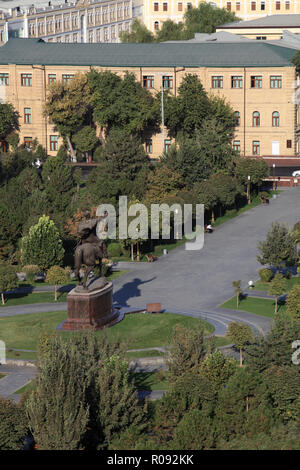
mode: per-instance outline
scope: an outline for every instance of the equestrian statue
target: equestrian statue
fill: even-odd
[[[97,218],[91,218],[90,213],[87,209],[84,214],[86,219],[79,223],[77,233],[80,239],[75,250],[75,277],[79,280],[79,285],[83,290],[87,290],[87,282],[88,276],[95,268],[98,262],[100,267],[100,276],[103,281],[103,285],[107,284],[107,281],[102,276],[102,259],[108,257],[106,245],[103,239],[98,238],[96,231],[98,223],[101,225],[98,231],[100,234],[105,232],[107,212],[104,213],[104,215]],[[80,270],[85,265],[83,280],[81,279],[79,274]]]

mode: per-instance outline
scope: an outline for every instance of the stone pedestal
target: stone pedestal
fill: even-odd
[[[83,288],[77,287],[68,293],[68,318],[62,325],[63,330],[99,329],[112,325],[123,319],[123,316],[119,310],[113,308],[112,303],[112,299],[113,287],[111,282],[107,283],[102,278],[91,280],[85,291]]]

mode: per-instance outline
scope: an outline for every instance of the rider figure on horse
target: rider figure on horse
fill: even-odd
[[[83,283],[83,287],[86,288],[86,286],[88,275],[94,268],[98,260],[99,261],[100,267],[100,275],[102,275],[102,259],[108,257],[106,245],[103,239],[98,238],[96,231],[97,226],[99,223],[98,232],[100,235],[105,233],[107,212],[102,216],[92,219],[88,210],[86,210],[84,214],[86,219],[79,223],[77,232],[80,239],[75,250],[75,275],[78,279],[80,284],[82,284],[79,274],[80,269],[82,265],[86,266]]]

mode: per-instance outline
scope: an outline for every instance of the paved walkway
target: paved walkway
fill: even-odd
[[[220,308],[217,306],[233,296],[234,292],[231,282],[241,279],[243,290],[247,287],[248,281],[258,279],[257,271],[262,267],[256,260],[258,242],[265,239],[266,233],[273,221],[285,222],[292,227],[300,218],[299,202],[300,198],[300,187],[283,191],[278,198],[271,200],[269,205],[262,205],[255,207],[236,218],[216,228],[213,234],[206,234],[204,248],[199,251],[186,251],[184,246],[172,251],[167,255],[160,258],[155,263],[118,263],[121,269],[131,269],[131,271],[113,281],[114,287],[114,302],[126,307],[144,308],[147,303],[154,302],[160,302],[165,310],[190,316],[203,318],[215,326],[217,336],[225,333],[228,323],[233,320],[243,321],[251,325],[256,330],[264,334],[270,327],[271,320],[267,318],[240,311],[234,311]],[[67,303],[36,304],[14,307],[5,307],[0,309],[0,317],[10,316],[36,312],[66,310]]]

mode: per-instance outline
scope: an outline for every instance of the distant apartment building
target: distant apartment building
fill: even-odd
[[[133,14],[132,0],[76,0],[72,1],[62,0],[36,1],[32,3],[28,0],[0,0],[0,45],[5,43],[10,38],[42,38],[45,42],[80,43],[97,43],[101,42],[114,43],[119,42],[120,31],[129,30]]]
[[[298,0],[236,0],[232,1],[224,0],[215,0],[215,4],[217,7],[224,8],[235,13],[238,17],[244,20],[250,20],[272,15],[291,15],[300,13],[300,4]]]
[[[187,10],[193,7],[198,7],[202,0],[188,0],[190,1],[182,0],[179,1],[175,0],[164,0],[160,1],[154,0],[140,0],[141,10],[140,17],[148,29],[154,33],[158,31],[161,27],[163,22],[169,19],[177,23],[184,21],[184,15]]]
[[[234,22],[222,25],[217,28],[217,32],[225,32],[238,35],[241,35],[250,39],[261,40],[277,40],[282,38],[285,32],[288,32],[298,36],[300,32],[300,14],[283,14],[281,15],[273,15],[247,21]]]

